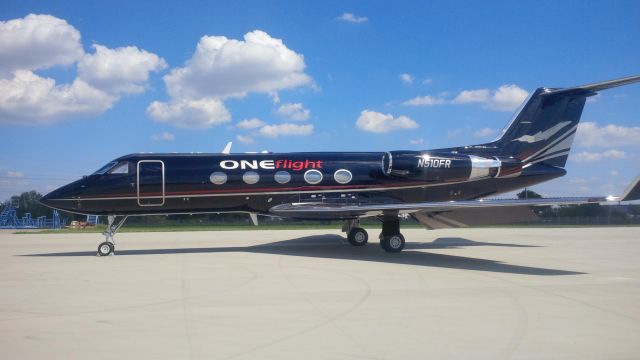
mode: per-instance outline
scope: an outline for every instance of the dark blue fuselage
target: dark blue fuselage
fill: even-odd
[[[505,176],[506,170],[497,169],[493,173],[475,178],[475,159],[454,150],[435,150],[422,152],[298,153],[230,154],[131,154],[117,159],[99,171],[47,194],[41,201],[51,207],[83,214],[110,215],[234,212],[268,213],[270,208],[280,204],[306,202],[331,202],[340,204],[403,203],[432,201],[467,200],[507,192],[565,175],[564,169],[540,164],[530,166]],[[483,155],[487,161],[497,161],[489,157]]]

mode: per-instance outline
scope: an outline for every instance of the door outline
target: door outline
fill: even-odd
[[[137,202],[139,206],[163,206],[165,202],[165,166],[163,161],[159,160],[141,160],[137,162],[136,171]],[[141,203],[140,190],[140,163],[161,163],[162,181],[161,183],[162,187],[162,202],[158,203],[145,204]],[[149,196],[147,197],[142,197],[143,200],[157,198],[153,196]]]

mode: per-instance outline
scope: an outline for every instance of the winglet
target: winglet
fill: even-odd
[[[639,200],[640,198],[640,176],[639,176],[634,179],[634,180],[627,188],[623,194],[620,199],[620,201],[626,201]]]
[[[224,149],[222,150],[222,154],[230,154],[232,145],[232,142],[228,142]]]

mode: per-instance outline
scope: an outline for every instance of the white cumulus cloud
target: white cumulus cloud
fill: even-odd
[[[441,97],[437,97],[430,95],[424,96],[418,96],[407,101],[403,102],[403,105],[412,106],[428,106],[444,104],[447,103],[445,99]]]
[[[96,88],[111,94],[127,93],[131,94],[143,92],[149,77],[150,71],[158,71],[166,68],[167,64],[163,59],[154,54],[138,48],[134,46],[123,47],[112,49],[97,44],[93,46],[95,50],[95,54],[87,54],[82,58],[78,64],[78,70],[79,78]]]
[[[452,103],[456,104],[481,103],[486,109],[501,111],[512,111],[518,108],[526,98],[529,95],[527,91],[513,84],[509,85],[503,85],[495,90],[484,89],[470,90],[463,90],[453,99]]]
[[[158,71],[167,65],[157,55],[132,47],[112,49],[96,44],[94,54],[85,54],[80,41],[80,33],[64,20],[48,15],[37,15],[31,14],[23,18],[0,22],[0,122],[27,125],[47,123],[57,120],[98,115],[111,108],[119,99],[123,93],[139,93],[145,89],[150,71]],[[56,66],[77,65],[78,75],[71,83],[57,84],[55,79],[40,76],[35,71]]]
[[[304,108],[303,104],[299,103],[284,103],[277,109],[276,114],[278,117],[290,120],[295,120],[300,121],[307,120],[310,115],[310,110]]]
[[[495,129],[487,128],[483,128],[474,132],[474,136],[482,138],[491,137],[496,135],[497,134],[497,130]]]
[[[56,85],[55,80],[41,77],[28,70],[15,70],[13,78],[0,79],[0,122],[20,124],[36,124],[45,123],[58,119],[97,115],[109,109],[116,102],[117,98],[92,87],[78,78],[71,84]]]
[[[148,114],[156,121],[171,124],[177,127],[191,129],[205,129],[231,120],[231,115],[221,100],[213,98],[204,98],[196,100],[181,100],[165,103],[156,101],[150,104],[147,109]]]
[[[581,162],[593,162],[608,159],[620,159],[625,157],[626,153],[622,151],[613,149],[612,150],[608,150],[601,152],[581,152],[570,155],[570,159],[574,161]]]
[[[595,122],[581,122],[579,125],[575,140],[577,145],[591,147],[614,147],[634,145],[640,145],[640,127],[627,127],[618,125],[610,124],[601,127]]]
[[[438,96],[428,95],[416,97],[403,102],[403,105],[412,106],[429,106],[447,104],[458,104],[481,103],[485,109],[500,111],[513,111],[519,107],[528,95],[527,91],[515,85],[504,85],[495,90],[485,89],[465,90],[461,91],[452,99],[448,98],[446,93],[442,93]]]
[[[522,104],[529,94],[527,91],[514,84],[506,85],[500,86],[497,90],[493,92],[489,102],[486,104],[488,108],[500,111],[514,111]]]
[[[490,90],[486,89],[478,89],[476,90],[464,90],[460,92],[452,102],[458,104],[475,103],[473,102],[480,103],[487,103],[490,97]]]
[[[368,18],[363,16],[358,16],[352,13],[346,12],[341,15],[341,16],[337,17],[338,20],[344,21],[352,23],[363,23],[368,21]]]
[[[156,101],[149,105],[148,114],[156,120],[172,123],[179,127],[207,128],[229,120],[230,116],[223,103],[226,99],[243,97],[250,93],[260,93],[268,95],[275,101],[279,99],[277,91],[313,85],[312,79],[304,72],[305,66],[304,57],[287,47],[281,39],[273,38],[264,31],[256,30],[245,34],[243,40],[230,39],[223,36],[203,36],[198,43],[194,54],[182,67],[174,68],[163,79],[171,99],[166,103]],[[194,111],[202,103],[208,104],[208,111]],[[164,109],[171,109],[171,116],[166,116]]]
[[[380,133],[384,133],[397,130],[401,130],[414,129],[419,127],[418,123],[408,117],[404,116],[395,117],[390,114],[385,114],[369,110],[363,110],[356,122],[357,127],[365,131]]]
[[[263,121],[257,118],[252,118],[250,119],[245,119],[237,123],[237,125],[236,125],[238,128],[248,130],[258,128],[267,124]]]
[[[239,142],[246,144],[250,144],[254,142],[254,140],[252,137],[248,136],[246,136],[238,134],[236,137]]]
[[[186,62],[185,66],[173,69],[169,74],[164,77],[168,93],[175,98],[191,98],[214,97],[218,98],[241,97],[250,92],[263,93],[267,94],[284,89],[288,89],[311,84],[312,80],[304,71],[305,67],[304,57],[288,48],[281,39],[273,38],[264,31],[257,30],[244,34],[244,40],[229,39],[223,36],[204,36],[200,39],[193,57]]]
[[[6,177],[13,178],[22,178],[24,177],[24,173],[20,171],[9,171],[6,173]]]
[[[157,141],[171,141],[175,140],[175,138],[174,134],[165,131],[165,132],[157,134],[153,134],[151,137],[152,140]]]
[[[284,135],[297,136],[305,136],[309,135],[313,133],[314,126],[310,124],[302,125],[295,124],[289,123],[284,123],[280,124],[272,125],[267,125],[260,128],[259,133],[264,136],[271,137],[276,137]]]
[[[413,83],[414,82],[414,78],[411,74],[405,73],[399,75],[399,78],[402,83],[408,85]]]
[[[80,40],[81,36],[79,31],[62,19],[47,15],[30,14],[23,18],[10,20],[5,22],[0,21],[0,74],[6,74],[19,69],[26,69],[33,70],[49,68],[58,65],[71,65],[80,59],[84,53]]]

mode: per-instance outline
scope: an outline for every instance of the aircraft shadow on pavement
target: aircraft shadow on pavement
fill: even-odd
[[[116,250],[116,256],[179,254],[214,253],[229,253],[240,252],[270,254],[305,257],[336,259],[354,261],[362,261],[456,269],[543,276],[576,275],[586,273],[554,269],[515,265],[493,260],[425,252],[419,250],[456,248],[474,246],[519,247],[525,248],[538,246],[531,245],[479,242],[462,238],[439,238],[430,243],[414,243],[408,242],[404,252],[394,254],[383,252],[375,241],[363,247],[353,247],[346,244],[346,239],[339,235],[316,235],[257,245],[237,247],[179,248],[163,249]],[[83,251],[79,252],[66,252],[31,254],[21,255],[32,257],[55,257],[96,256],[96,251]]]

